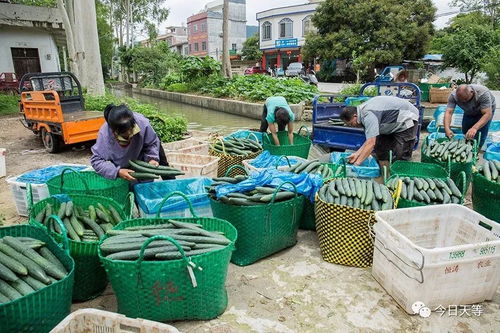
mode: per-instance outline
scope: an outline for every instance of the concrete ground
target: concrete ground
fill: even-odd
[[[500,290],[496,293],[493,300],[481,303],[483,313],[479,316],[449,316],[446,312],[442,317],[435,312],[428,318],[407,315],[372,277],[370,268],[357,268],[331,264],[322,260],[316,234],[310,231],[299,231],[297,245],[247,267],[230,266],[226,285],[228,292],[229,302],[226,312],[218,318],[208,321],[186,321],[172,323],[182,332],[395,332],[499,332],[500,322]],[[38,139],[23,128],[16,118],[0,118],[0,146],[7,148],[7,175],[17,175],[29,170],[63,162],[89,164],[90,150],[68,150],[56,155],[46,153]],[[25,223],[26,219],[17,216],[8,185],[3,178],[0,182],[0,218],[5,225]],[[72,310],[91,307],[117,312],[116,300],[110,285],[104,294],[94,300],[73,305]],[[414,160],[419,160],[417,153]]]

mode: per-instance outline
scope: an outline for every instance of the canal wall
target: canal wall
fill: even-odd
[[[171,92],[160,90],[134,87],[132,90],[133,92],[153,97],[160,98],[186,104],[232,114],[247,117],[253,119],[261,119],[263,110],[263,103],[255,103],[224,99],[205,96]],[[297,120],[301,119],[304,109],[304,103],[296,104],[289,105],[294,113]]]

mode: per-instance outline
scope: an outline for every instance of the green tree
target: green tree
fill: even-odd
[[[109,78],[111,73],[110,73],[113,55],[113,46],[115,39],[113,35],[113,31],[108,21],[108,18],[110,14],[108,7],[103,4],[100,0],[95,0],[96,10],[96,15],[97,27],[99,38],[99,45],[103,75],[105,79]]]
[[[353,50],[361,60],[374,62],[360,64],[361,67],[377,67],[389,64],[397,64],[406,59],[419,59],[425,52],[433,32],[433,22],[436,10],[431,0],[368,0],[362,1],[340,0],[326,0],[319,5],[315,14],[312,19],[314,25],[317,29],[317,33],[312,33],[307,36],[304,51],[305,59],[311,59],[317,57],[322,60],[337,59],[343,59],[352,60]]]
[[[487,19],[488,24],[491,24],[492,27],[497,27],[500,22],[500,17],[499,10],[500,0],[452,0],[451,5],[460,7],[461,11],[471,11],[480,13],[484,13],[484,15]]]
[[[495,48],[491,49],[489,53],[484,57],[482,64],[482,68],[487,75],[488,79],[487,78],[486,85],[491,89],[500,90],[500,46]]]
[[[256,34],[250,37],[243,43],[242,52],[242,56],[244,60],[255,61],[260,61],[262,57],[262,51],[260,51],[259,46],[259,35],[257,32]]]

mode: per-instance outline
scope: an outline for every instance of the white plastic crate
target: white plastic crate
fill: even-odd
[[[193,138],[186,139],[168,143],[164,143],[163,146],[166,152],[180,152],[188,154],[209,155],[209,144],[205,141],[199,139]]]
[[[412,305],[416,302],[423,302],[429,309],[434,310],[440,306],[471,304],[492,299],[500,282],[500,225],[463,206],[451,204],[382,211],[375,213],[377,223],[372,227],[375,233],[372,275],[407,313],[413,314]]]
[[[188,207],[184,209],[168,211],[160,213],[160,217],[165,217],[169,218],[176,217],[191,217],[192,215]],[[209,203],[208,205],[202,205],[194,206],[193,208],[197,216],[202,217],[213,217],[212,209]],[[156,213],[146,213],[139,205],[139,213],[141,217],[148,218],[152,218],[156,217]]]
[[[162,333],[180,333],[177,329],[170,325],[142,319],[135,319],[129,318],[123,315],[106,311],[94,309],[80,309],[70,314],[54,328],[49,333],[94,333],[98,332],[107,333],[125,333],[138,332],[145,333],[149,332]]]
[[[176,168],[184,172],[184,175],[176,177],[179,178],[189,178],[202,176],[205,177],[217,177],[218,164],[220,157],[189,154],[177,152],[168,152],[166,156],[168,163],[171,167]]]
[[[248,160],[243,160],[242,163],[244,167],[248,173],[255,171],[262,171],[266,169],[264,168],[258,168],[254,166],[251,164],[254,160],[255,159],[252,159]],[[301,162],[307,161],[307,159],[295,156],[288,157],[298,161]],[[285,166],[281,166],[276,169],[280,170],[283,170],[289,167],[286,164]],[[285,159],[282,160],[286,161]]]
[[[19,176],[11,177],[6,179],[6,182],[9,184],[18,215],[28,217],[27,189],[28,183],[18,181],[18,179],[21,175]],[[41,184],[36,184],[31,184],[32,189],[33,203],[36,203],[50,196],[48,189],[45,183]],[[84,165],[76,164],[64,164],[64,166],[71,167],[73,166],[84,167]],[[88,167],[83,170],[89,170],[92,168]]]

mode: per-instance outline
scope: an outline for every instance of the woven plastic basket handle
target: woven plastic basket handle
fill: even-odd
[[[222,138],[219,137],[215,138],[215,139],[211,146],[212,146],[216,143],[214,142],[220,141],[222,146],[222,150],[224,155],[227,155],[225,147],[224,140]]]
[[[301,126],[297,132],[298,135],[302,135],[300,133],[302,129],[305,129],[307,134],[306,133],[306,137],[308,137],[309,138],[311,134],[310,133],[310,132],[306,126],[304,125],[302,126]]]
[[[414,280],[421,284],[424,284],[424,279],[423,270],[425,262],[425,257],[419,249],[415,248],[413,249],[420,253],[422,260],[420,266],[414,266],[415,262],[408,263],[400,257],[399,257],[397,253],[393,251],[384,244],[380,238],[377,238],[373,229],[373,224],[368,223],[368,229],[369,235],[372,239],[373,244],[376,249],[392,264],[406,276],[409,278]],[[377,240],[382,246],[385,250],[392,253],[392,255],[405,265],[408,267],[417,271],[420,273],[420,279],[416,279],[415,277],[411,276],[406,272],[390,258],[386,255],[382,249],[377,245]]]
[[[288,157],[284,155],[281,155],[275,163],[275,168],[277,169],[279,167],[279,163],[281,160],[281,159],[285,158],[287,162],[289,167],[291,167],[291,165],[290,161]]]
[[[131,219],[133,214],[133,208],[135,204],[135,197],[134,192],[129,192],[127,195],[127,197],[125,205],[123,209],[124,213],[127,215],[128,219]],[[127,213],[128,210],[128,215]]]
[[[158,206],[157,212],[155,217],[160,219],[161,210],[166,201],[173,196],[180,196],[187,202],[189,209],[191,213],[194,218],[198,218],[198,216],[195,212],[191,203],[188,197],[183,193],[178,191],[174,191],[166,195],[159,205]]]
[[[67,230],[64,224],[61,220],[57,215],[50,215],[47,221],[47,231],[50,225],[50,222],[58,224],[62,234],[62,248],[69,256],[70,252],[69,245],[68,234]]]
[[[272,206],[274,203],[277,194],[285,184],[291,184],[294,189],[295,194],[294,199],[298,198],[297,197],[297,189],[295,184],[289,181],[284,181],[286,182],[281,183],[275,190],[272,196],[272,198],[269,204],[267,205],[268,209],[266,215],[266,231],[269,232],[270,228],[270,221],[272,210]],[[293,212],[293,220],[295,220],[296,216],[296,209],[294,205]]]
[[[249,139],[251,135],[252,136],[253,136],[254,141],[257,141],[255,142],[260,143],[258,138],[253,132],[249,132],[249,133],[246,138]]]
[[[61,181],[60,192],[63,193],[64,181],[64,176],[66,173],[67,172],[71,172],[75,173],[84,185],[86,190],[86,192],[90,194],[90,190],[88,185],[84,178],[81,176],[79,172],[71,168],[64,168],[61,174]]]
[[[467,178],[466,173],[463,171],[462,170],[459,174],[459,179],[461,183],[460,185],[456,184],[458,185],[456,186],[460,186],[462,196],[460,199],[460,204],[463,204],[465,199],[466,192]]]
[[[229,168],[228,169],[225,174],[225,177],[227,177],[233,169],[240,169],[244,171],[247,176],[248,174],[248,173],[246,169],[245,170],[244,166],[240,165],[234,165]]]
[[[184,250],[177,241],[172,238],[168,236],[162,235],[154,235],[156,236],[149,237],[142,245],[139,253],[139,257],[136,261],[138,275],[137,276],[137,280],[138,284],[142,286],[142,274],[141,265],[144,259],[144,254],[146,249],[150,244],[152,242],[158,240],[165,240],[171,242],[177,249],[180,253],[184,262],[185,262],[193,287],[197,286],[196,278],[194,275],[192,268],[197,266],[191,261],[186,256]]]

